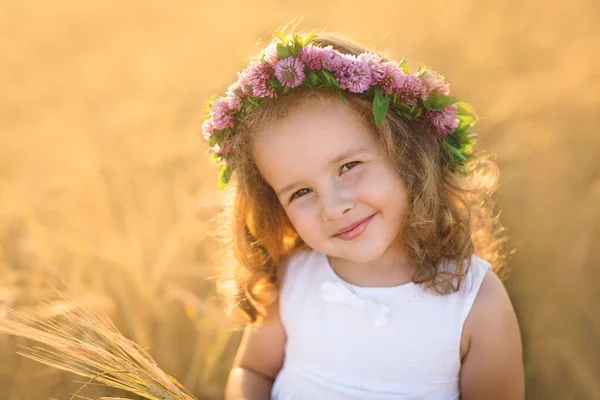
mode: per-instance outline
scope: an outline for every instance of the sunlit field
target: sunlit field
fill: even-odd
[[[0,301],[13,309],[22,305],[49,314],[69,313],[70,301],[59,302],[55,289],[69,293],[77,303],[106,314],[121,332],[144,348],[160,366],[200,399],[220,399],[240,334],[239,326],[225,316],[224,307],[215,294],[213,280],[223,254],[216,231],[223,223],[216,218],[229,194],[217,190],[218,169],[209,160],[200,130],[205,99],[226,89],[256,50],[255,42],[270,40],[270,33],[297,16],[304,16],[299,28],[342,32],[397,59],[405,57],[412,71],[422,62],[445,75],[453,94],[474,105],[484,118],[478,123],[479,146],[495,156],[501,172],[498,196],[501,219],[517,246],[506,285],[517,310],[523,335],[528,399],[600,399],[600,270],[600,136],[597,129],[600,122],[600,2],[583,0],[563,2],[482,1],[360,2],[307,0],[302,2],[250,1],[127,1],[123,2],[0,0]],[[69,399],[86,379],[29,360],[15,352],[34,343],[14,336],[0,335],[0,400]],[[136,398],[95,384],[78,393],[89,398],[113,395]],[[55,301],[54,306],[39,305],[43,298]]]

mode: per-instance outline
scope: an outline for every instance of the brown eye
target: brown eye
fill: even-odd
[[[347,171],[343,171],[345,167],[349,168],[346,170],[349,170],[353,168],[361,162],[358,161],[354,161],[343,165],[341,168],[340,173],[345,172]]]
[[[296,198],[302,197],[310,191],[310,189],[304,188],[303,188],[294,193],[290,198],[290,202]]]

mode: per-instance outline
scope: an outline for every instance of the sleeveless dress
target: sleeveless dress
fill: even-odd
[[[393,399],[414,400],[418,399],[439,400],[459,399],[460,347],[462,328],[486,272],[492,265],[475,254],[459,291],[443,296],[411,282],[395,287],[359,287],[342,280],[332,269],[326,256],[314,250],[302,250],[289,257],[281,288],[280,303],[280,314],[287,336],[284,364],[274,383],[271,394],[272,400],[349,399],[388,400]]]

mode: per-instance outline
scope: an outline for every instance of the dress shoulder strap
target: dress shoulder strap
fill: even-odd
[[[471,309],[486,274],[489,269],[491,269],[491,264],[487,261],[477,255],[474,254],[471,259],[471,264],[469,270],[464,279],[463,284],[460,289],[461,295],[463,298],[462,310],[460,322],[463,325]]]
[[[302,305],[302,300],[305,296],[309,287],[309,283],[310,277],[314,269],[311,264],[314,257],[314,252],[310,249],[298,249],[288,256],[286,260],[282,263],[282,276],[280,284],[279,302],[280,308],[280,315],[284,325],[289,326],[295,319],[291,317],[300,312]]]

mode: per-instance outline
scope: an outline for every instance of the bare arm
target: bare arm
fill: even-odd
[[[245,331],[227,382],[225,400],[269,400],[273,383],[283,364],[286,335],[279,313],[278,300],[268,308],[268,315],[261,326],[248,326]]]
[[[469,349],[463,360],[460,377],[461,399],[466,400],[484,399],[489,400],[524,400],[524,375],[522,357],[522,343],[517,318],[508,295],[501,280],[493,272],[488,271],[482,283],[470,313],[465,322],[465,327],[470,333],[470,342]]]

